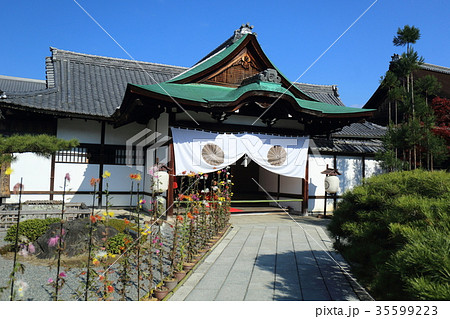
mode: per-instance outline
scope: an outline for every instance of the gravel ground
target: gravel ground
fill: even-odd
[[[21,262],[25,265],[25,270],[24,274],[16,274],[16,286],[18,286],[19,281],[25,281],[28,285],[28,289],[26,289],[23,297],[17,299],[33,301],[47,301],[52,300],[52,293],[55,289],[48,284],[48,278],[55,278],[56,272],[56,267],[43,266],[29,263],[30,262]],[[83,285],[85,276],[80,276],[80,273],[86,269],[73,268],[67,271],[66,283],[61,290],[58,299],[63,300],[84,300],[84,292]],[[6,286],[9,279],[9,275],[12,271],[13,265],[13,259],[7,259],[0,255],[0,269],[1,273],[0,280],[0,287]],[[127,291],[128,300],[137,300],[137,284],[136,264],[131,265],[133,270],[130,274],[131,279]],[[162,235],[165,245],[165,251],[168,252],[170,248],[172,236],[172,230],[166,223],[162,228]],[[157,266],[159,262],[157,256],[152,256],[153,272],[155,277],[153,287],[159,282]],[[149,284],[148,280],[141,280],[141,287],[145,287],[145,289],[141,288],[140,293],[140,298],[148,293],[148,288]],[[108,275],[108,279],[117,279],[117,274],[115,271],[121,267],[117,264],[111,268],[112,273]],[[112,295],[115,300],[120,300],[120,296],[116,292],[120,288],[120,284],[113,284],[115,291]],[[0,296],[0,301],[9,300],[9,287]],[[6,244],[3,239],[6,233],[0,231],[0,247]],[[165,260],[165,268],[167,271],[168,265],[168,260]],[[97,300],[97,297],[91,296],[88,300]]]

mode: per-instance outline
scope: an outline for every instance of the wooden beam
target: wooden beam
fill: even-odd
[[[174,194],[174,190],[173,186],[175,178],[175,165],[174,150],[173,143],[172,141],[169,145],[169,161],[168,166],[170,170],[169,173],[169,184],[167,196],[167,205],[168,209],[167,212],[167,216],[171,217],[173,216]]]

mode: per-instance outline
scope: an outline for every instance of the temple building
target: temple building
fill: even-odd
[[[100,184],[101,191],[105,189],[107,181],[113,206],[129,206],[130,174],[141,172],[143,177],[140,193],[151,197],[149,169],[158,164],[166,166],[170,171],[169,189],[164,194],[169,209],[173,200],[173,182],[189,172],[206,173],[230,166],[233,177],[235,198],[241,200],[284,199],[283,205],[298,213],[305,214],[324,210],[324,170],[327,164],[341,171],[339,194],[361,182],[362,178],[381,172],[373,154],[381,149],[380,137],[384,134],[386,128],[366,121],[373,115],[374,110],[346,107],[339,98],[337,86],[296,83],[289,81],[264,53],[251,26],[247,24],[240,27],[232,36],[190,68],[89,55],[51,48],[51,57],[46,58],[46,81],[0,76],[0,109],[4,118],[0,122],[0,135],[47,133],[65,139],[78,138],[80,146],[72,150],[59,152],[50,158],[42,158],[31,153],[19,154],[12,164],[13,172],[9,178],[9,185],[15,185],[23,176],[25,188],[23,195],[24,200],[60,200],[65,173],[70,173],[71,177],[68,201],[91,203],[91,178],[100,178],[106,170],[112,175]],[[18,196],[2,192],[3,202],[16,202]],[[97,205],[105,205],[105,198],[99,197]]]

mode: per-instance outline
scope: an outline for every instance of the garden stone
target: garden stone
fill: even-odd
[[[88,252],[89,236],[89,219],[77,219],[63,223],[63,228],[64,232],[63,239],[63,255],[71,257]],[[57,253],[56,247],[49,245],[49,240],[60,234],[60,223],[54,223],[49,226],[49,230],[43,235],[36,240],[35,244],[37,257],[42,259],[55,257]],[[117,230],[111,227],[105,227],[102,223],[98,223],[93,227],[92,240],[93,244],[97,246],[102,246],[104,242],[102,240],[107,232],[109,238],[117,234]]]

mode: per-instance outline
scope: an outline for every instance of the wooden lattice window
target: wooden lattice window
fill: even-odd
[[[58,163],[89,163],[89,156],[88,149],[85,147],[77,147],[70,150],[60,151],[59,150],[56,154],[55,161]]]

